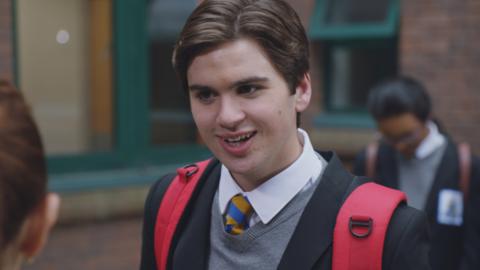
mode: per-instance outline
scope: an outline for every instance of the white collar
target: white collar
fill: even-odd
[[[303,149],[300,157],[288,167],[253,190],[245,193],[238,185],[231,175],[227,168],[222,163],[219,187],[219,208],[223,215],[231,197],[239,193],[247,197],[253,208],[260,219],[265,225],[269,222],[305,187],[307,183],[317,180],[322,172],[326,165],[326,161],[319,155],[314,150],[307,133],[303,129],[298,129],[299,139],[303,139]]]
[[[415,157],[418,159],[423,159],[427,157],[444,144],[446,140],[445,136],[440,133],[437,126],[434,122],[430,121],[429,120],[426,124],[428,129],[428,134],[425,139],[422,140],[420,144],[417,148],[415,152]]]

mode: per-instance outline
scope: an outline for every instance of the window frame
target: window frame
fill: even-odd
[[[204,146],[195,144],[163,145],[155,145],[151,144],[150,113],[150,82],[148,54],[148,39],[146,14],[147,10],[147,1],[112,0],[113,73],[113,107],[114,113],[113,145],[110,151],[69,154],[47,155],[47,164],[50,181],[49,186],[54,191],[66,192],[117,186],[149,183],[155,181],[164,173],[184,164],[209,157],[211,152]],[[13,56],[13,67],[14,79],[21,90],[19,82],[17,39],[17,0],[12,0]],[[132,175],[125,178],[126,171]]]
[[[309,38],[313,41],[321,41],[325,45],[322,51],[322,64],[324,67],[323,86],[324,92],[323,105],[325,109],[323,113],[315,117],[314,121],[314,125],[318,127],[326,127],[341,128],[345,127],[362,128],[375,128],[375,123],[366,109],[356,108],[342,110],[334,109],[330,103],[331,95],[331,58],[326,51],[335,46],[339,46],[348,48],[367,47],[374,46],[379,43],[395,41],[399,25],[400,7],[400,0],[391,0],[387,13],[386,19],[382,22],[370,23],[354,23],[343,25],[329,25],[326,21],[328,9],[328,0],[316,0],[308,31]]]
[[[372,39],[381,38],[386,38],[394,36],[397,31],[399,22],[400,6],[400,0],[391,0],[390,5],[388,9],[386,18],[384,22],[374,23],[353,23],[350,25],[328,25],[326,21],[328,9],[327,10],[328,0],[316,0],[315,7],[310,22],[309,35],[312,40],[333,40],[337,41],[346,40]]]

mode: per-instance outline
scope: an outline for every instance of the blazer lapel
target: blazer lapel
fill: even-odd
[[[343,167],[335,154],[330,153],[330,160],[318,185],[306,207],[281,259],[278,269],[311,269],[314,265],[324,254],[331,245],[333,238],[333,231],[336,221],[336,217],[344,199],[345,194],[352,181],[352,177]]]
[[[447,188],[458,189],[455,185],[458,180],[458,174],[455,169],[451,168],[457,168],[458,160],[456,149],[455,145],[449,140],[446,142],[448,143],[435,175],[434,181],[430,190],[425,206],[425,211],[427,214],[430,223],[435,222],[436,219],[438,196],[439,193],[442,188]]]
[[[216,164],[212,169],[211,173],[207,172],[204,174],[210,176],[206,179],[202,179],[202,186],[197,188],[188,207],[184,216],[180,222],[185,224],[179,224],[179,228],[183,228],[182,236],[178,241],[173,256],[173,265],[170,269],[186,270],[197,269],[207,269],[207,264],[209,251],[210,235],[211,212],[214,195],[217,189],[220,176],[220,165],[217,160]],[[179,235],[178,231],[175,235]]]

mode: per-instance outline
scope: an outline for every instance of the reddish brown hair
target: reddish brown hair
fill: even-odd
[[[3,249],[16,238],[20,228],[27,215],[37,206],[46,195],[47,174],[43,148],[40,136],[37,127],[23,98],[20,92],[15,89],[12,85],[5,81],[0,80],[0,249]]]

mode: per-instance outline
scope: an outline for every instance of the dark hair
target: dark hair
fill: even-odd
[[[46,195],[46,190],[47,174],[42,143],[40,137],[37,127],[30,113],[29,107],[26,105],[21,93],[7,82],[0,80],[0,250],[4,249],[11,241],[16,238],[22,224],[27,216],[40,202]]]
[[[424,86],[418,81],[409,77],[402,76],[385,81],[376,86],[370,91],[368,99],[368,108],[373,117],[378,120],[406,113],[411,113],[420,121],[425,122],[430,117],[431,109],[431,103],[430,98]]]
[[[281,0],[204,0],[192,13],[187,20],[174,49],[172,62],[184,89],[188,89],[187,74],[188,67],[195,57],[210,49],[214,48],[224,43],[243,38],[249,38],[257,42],[265,51],[276,70],[280,73],[287,83],[293,95],[297,86],[309,69],[308,59],[309,55],[308,40],[305,31],[297,14],[287,3]]]

